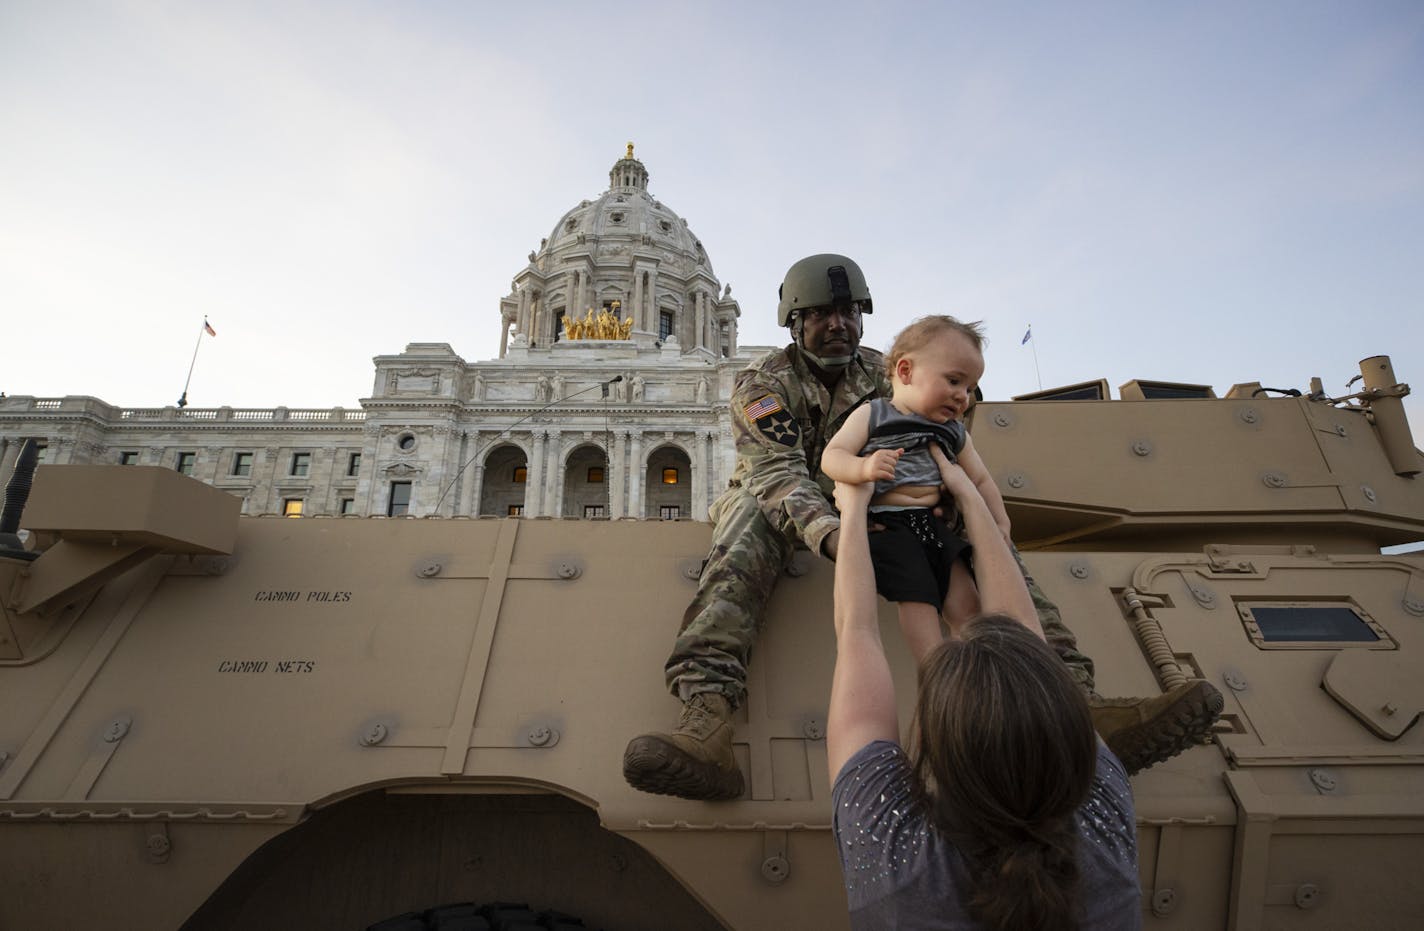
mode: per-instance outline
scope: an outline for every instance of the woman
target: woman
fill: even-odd
[[[828,720],[828,756],[832,775],[835,828],[854,928],[1120,929],[1141,927],[1134,813],[1125,770],[1094,733],[1084,697],[1054,652],[1047,646],[1020,572],[985,502],[967,476],[941,454],[935,458],[965,520],[984,614],[962,624],[922,665],[909,756],[900,748],[894,685],[880,638],[875,586],[867,539],[868,484],[835,486],[842,519],[835,585],[835,615],[838,649]]]

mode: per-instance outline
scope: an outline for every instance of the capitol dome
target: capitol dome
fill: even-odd
[[[512,293],[500,301],[503,324],[502,357],[513,337],[514,344],[548,348],[564,337],[563,318],[571,313],[575,319],[605,310],[632,323],[629,337],[641,346],[676,345],[685,353],[702,351],[717,359],[735,354],[738,307],[716,277],[704,246],[680,216],[648,192],[648,170],[633,154],[633,143],[609,171],[609,187],[597,199],[582,201],[560,217],[549,234],[529,256],[528,265],[514,276]]]

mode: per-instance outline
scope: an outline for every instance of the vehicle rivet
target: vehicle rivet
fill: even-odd
[[[1308,773],[1311,782],[1322,792],[1329,792],[1335,790],[1337,783],[1335,777],[1327,771],[1322,769],[1311,769]]]
[[[1339,437],[1347,437],[1347,430],[1342,424],[1334,424],[1334,431]]]
[[[529,731],[527,737],[530,744],[537,747],[548,745],[554,735],[550,728],[543,726],[538,726]]]
[[[1070,574],[1076,579],[1082,580],[1087,579],[1090,573],[1089,567],[1085,564],[1081,563],[1072,563],[1069,568]]]
[[[1406,611],[1412,614],[1419,615],[1424,615],[1424,603],[1414,598],[1406,598],[1403,602],[1403,606]]]
[[[371,747],[379,744],[385,740],[388,735],[388,731],[385,725],[380,723],[375,723],[360,737],[360,743],[364,746]]]
[[[106,730],[103,738],[106,743],[115,743],[122,739],[128,733],[131,723],[130,719],[124,717],[113,720]]]
[[[770,884],[780,884],[788,878],[790,869],[789,862],[783,857],[778,855],[766,858],[761,865],[761,872],[764,879]]]
[[[694,581],[699,580],[706,561],[694,559],[694,560],[685,561],[681,566],[681,575],[685,578]]]
[[[153,860],[160,861],[166,859],[171,849],[171,840],[162,834],[155,833],[148,836],[145,843],[148,856]]]
[[[559,563],[556,567],[556,573],[560,578],[568,580],[577,578],[581,573],[581,569],[577,564],[567,561]]]
[[[811,718],[805,721],[803,725],[803,733],[806,738],[813,740],[819,740],[825,737],[825,732],[824,727],[819,719]]]
[[[1132,445],[1132,450],[1134,454],[1140,457],[1147,457],[1152,451],[1152,447],[1149,441],[1143,440],[1137,440]]]
[[[1000,427],[1007,427],[1011,425],[1012,421],[1006,412],[997,412],[993,419],[994,424]]]
[[[1372,503],[1376,502],[1377,498],[1376,492],[1368,485],[1361,485],[1361,491],[1366,500]]]
[[[1023,488],[1026,484],[1026,479],[1021,473],[1012,473],[1007,478],[1007,483],[1010,487],[1018,489]]]
[[[1263,481],[1266,486],[1274,488],[1283,488],[1286,484],[1286,478],[1283,474],[1275,472],[1270,472],[1263,475]]]
[[[1387,716],[1394,716],[1398,711],[1398,706],[1393,702],[1387,702],[1381,707],[1381,711]]]
[[[1241,676],[1234,672],[1228,672],[1223,675],[1223,680],[1228,687],[1234,691],[1244,691],[1247,687],[1247,681]]]
[[[418,570],[418,575],[424,578],[430,578],[439,574],[443,568],[442,564],[436,561],[431,561],[421,566]]]
[[[1168,888],[1156,890],[1152,897],[1152,910],[1155,915],[1162,916],[1174,911],[1176,904],[1175,890]]]
[[[1318,903],[1319,893],[1318,887],[1313,884],[1306,883],[1297,887],[1295,894],[1295,902],[1296,906],[1302,909],[1308,909],[1313,907]]]
[[[1248,407],[1243,409],[1239,415],[1241,420],[1248,424],[1254,424],[1258,422],[1259,416],[1256,410]]]
[[[1213,609],[1216,603],[1216,598],[1214,592],[1209,589],[1202,587],[1191,586],[1190,591],[1193,597],[1202,608]]]

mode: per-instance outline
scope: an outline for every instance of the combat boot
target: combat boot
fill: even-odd
[[[677,728],[670,734],[652,733],[637,736],[629,742],[623,757],[623,770],[626,781],[639,790],[697,800],[723,800],[736,798],[743,793],[743,777],[733,757],[732,742],[731,708],[725,696],[715,692],[700,692],[684,704]]]
[[[1206,680],[1196,679],[1188,681],[1157,697],[1106,699],[1094,694],[1089,696],[1089,704],[1095,729],[1131,775],[1172,757],[1198,743],[1210,730],[1223,709],[1223,696]]]

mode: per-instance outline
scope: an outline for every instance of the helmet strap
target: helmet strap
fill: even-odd
[[[848,367],[854,359],[856,354],[840,356],[819,356],[810,352],[805,345],[803,336],[804,326],[801,316],[797,313],[793,315],[790,328],[795,342],[802,354],[822,369],[828,371],[836,371]]]

